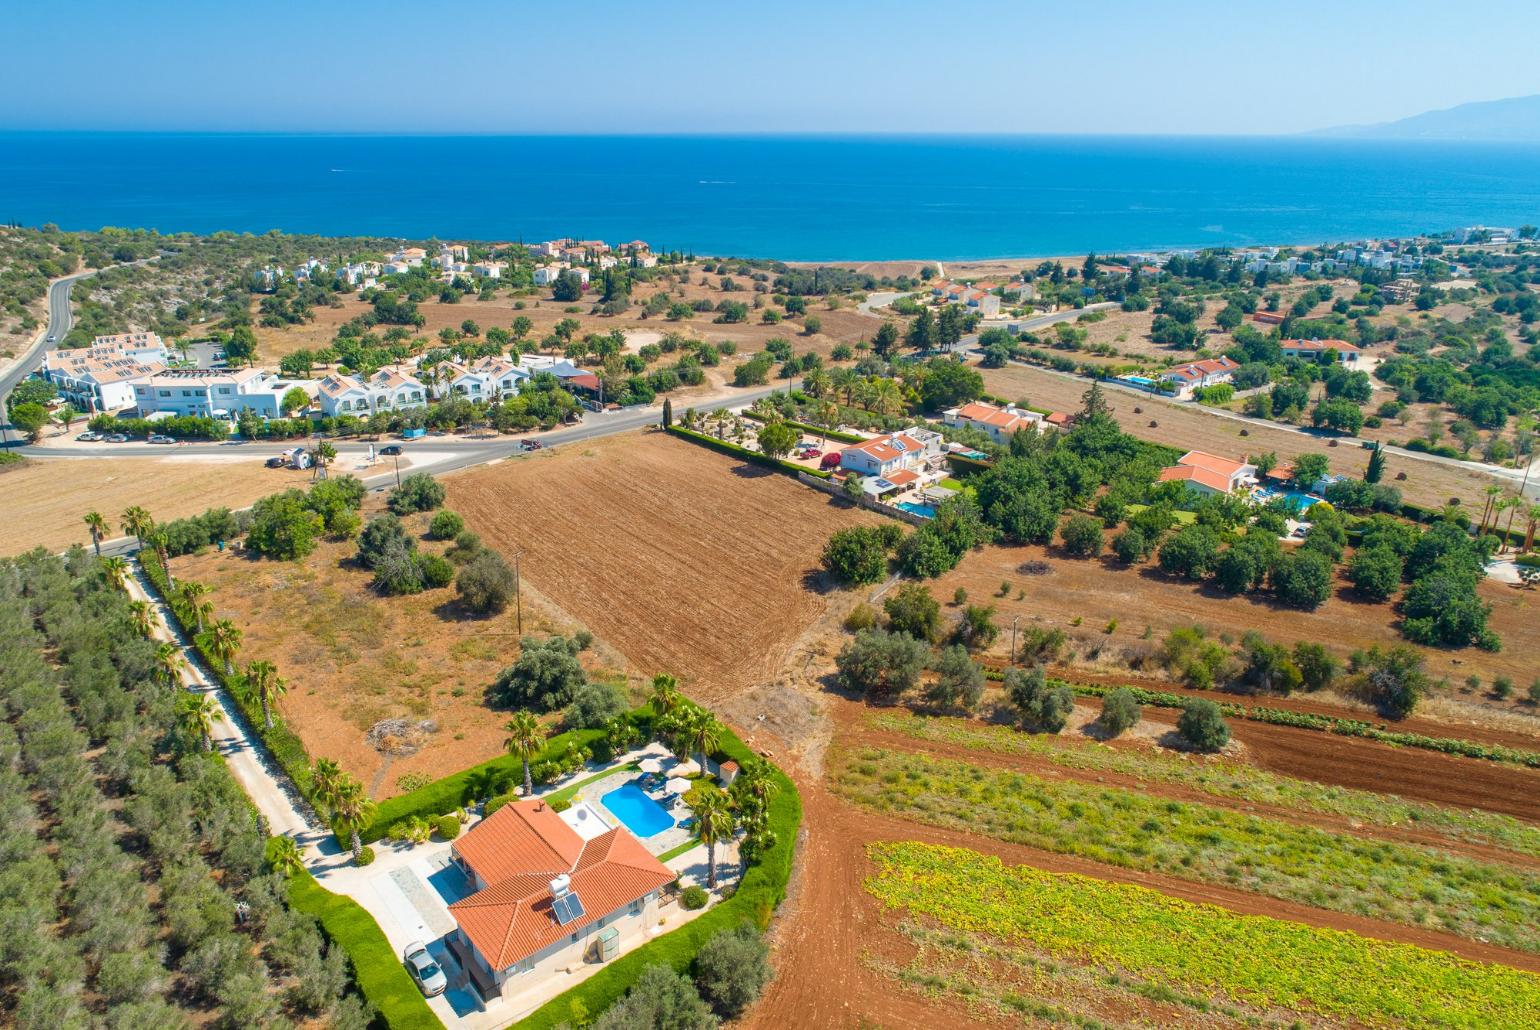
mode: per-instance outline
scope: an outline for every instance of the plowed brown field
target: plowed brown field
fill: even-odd
[[[819,553],[832,530],[877,519],[783,476],[658,432],[616,436],[534,460],[495,465],[445,478],[448,502],[486,542],[510,555],[522,549],[522,572],[548,597],[614,647],[643,675],[672,672],[696,698],[717,702],[779,672],[795,640],[824,610],[825,598],[806,584],[817,578]]]

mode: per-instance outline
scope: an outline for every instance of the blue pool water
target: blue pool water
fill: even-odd
[[[634,784],[628,783],[604,795],[601,799],[603,806],[614,815],[638,838],[646,839],[674,826],[674,820],[660,805]]]
[[[1153,386],[1155,381],[1147,377],[1135,375],[1126,375],[1119,378],[1124,381],[1147,388]]]
[[[903,510],[924,518],[934,518],[936,511],[935,507],[928,505],[911,502],[900,502],[895,506]]]
[[[1322,501],[1320,497],[1301,491],[1268,490],[1264,492],[1264,499],[1271,500],[1282,497],[1296,514],[1301,513],[1313,505]]]

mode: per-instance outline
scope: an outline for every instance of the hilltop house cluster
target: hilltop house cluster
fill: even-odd
[[[635,240],[613,246],[601,240],[579,240],[562,238],[539,242],[529,246],[529,252],[539,263],[534,271],[534,283],[539,287],[553,284],[565,273],[576,275],[584,289],[589,285],[592,271],[603,271],[621,266],[640,268],[656,267],[658,260],[645,241]]]

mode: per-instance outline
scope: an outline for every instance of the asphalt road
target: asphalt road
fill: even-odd
[[[61,278],[50,285],[48,296],[49,317],[46,331],[40,334],[35,342],[19,359],[12,368],[0,375],[0,400],[7,398],[15,386],[39,367],[43,352],[50,346],[49,340],[60,341],[72,326],[72,311],[70,301],[70,292],[75,282],[95,274],[93,270]]]

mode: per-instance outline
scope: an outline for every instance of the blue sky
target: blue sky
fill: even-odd
[[[823,132],[1286,133],[1343,123],[1382,121],[1473,100],[1540,93],[1532,46],[1540,36],[1540,5],[1528,0],[1491,0],[1460,6],[1416,0],[1293,0],[1263,5],[1244,0],[937,2],[830,0],[752,4],[591,0],[582,4],[505,0],[479,4],[369,3],[74,0],[14,4],[5,16],[7,60],[0,62],[0,128],[63,129],[533,133]]]

